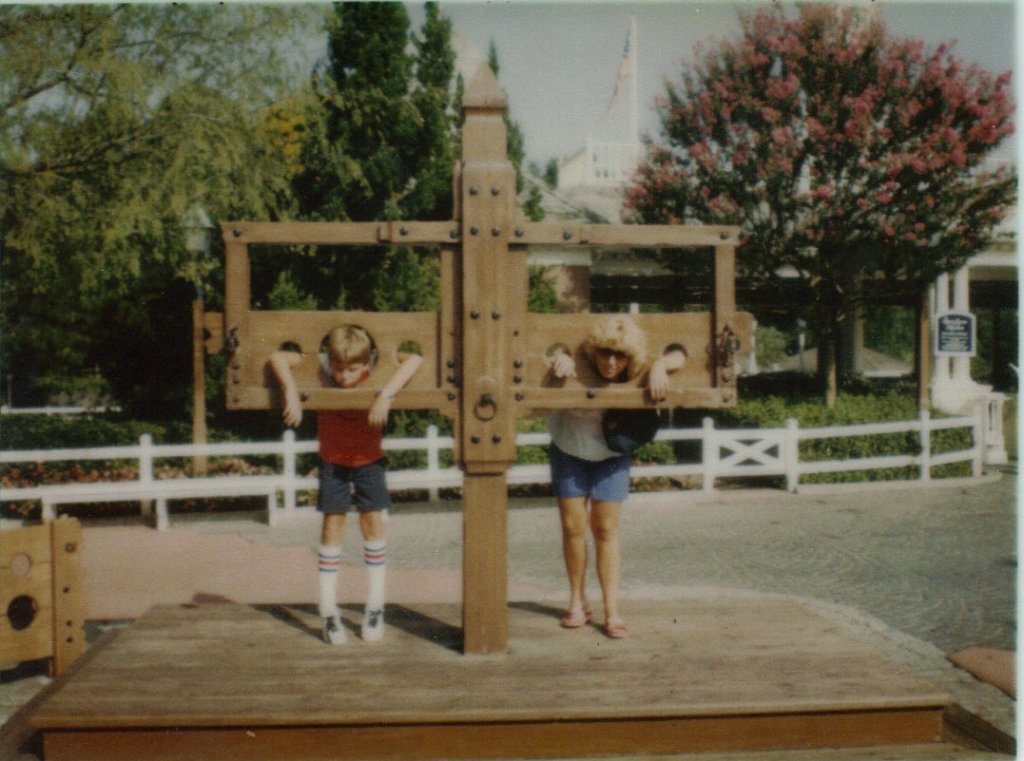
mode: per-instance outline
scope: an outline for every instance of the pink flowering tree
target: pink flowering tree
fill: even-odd
[[[627,212],[639,223],[687,222],[740,224],[744,241],[739,253],[743,274],[756,285],[773,286],[783,270],[798,275],[806,310],[819,332],[819,366],[830,402],[835,394],[835,349],[839,324],[870,299],[921,292],[939,273],[957,269],[984,244],[1016,193],[1015,177],[1009,167],[984,168],[985,155],[1013,130],[1009,72],[996,76],[957,60],[946,44],[927,54],[921,41],[891,38],[877,18],[851,8],[810,3],[791,20],[781,10],[765,10],[742,18],[742,36],[701,51],[659,102],[664,145],[653,145],[627,196]]]

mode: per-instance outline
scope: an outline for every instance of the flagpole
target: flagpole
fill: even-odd
[[[630,123],[630,140],[635,144],[639,144],[638,119],[638,89],[639,56],[636,21],[635,14],[631,15],[630,37],[630,41],[632,56],[632,85],[631,100]]]

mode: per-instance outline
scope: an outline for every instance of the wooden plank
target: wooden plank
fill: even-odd
[[[506,608],[508,567],[507,548],[507,486],[505,473],[475,473],[468,469],[463,478],[463,621],[464,651],[468,654],[484,654],[505,652],[508,635],[508,620]]]
[[[74,671],[32,715],[33,725],[44,732],[46,758],[151,758],[258,758],[322,758],[342,747],[360,758],[473,758],[576,757],[614,753],[642,754],[737,749],[847,746],[938,741],[949,697],[790,597],[696,594],[674,601],[625,603],[634,638],[612,643],[590,627],[567,633],[556,625],[561,609],[536,602],[510,605],[508,655],[466,659],[460,655],[459,609],[456,605],[389,606],[386,640],[373,646],[351,641],[342,654],[319,641],[316,607],[216,605],[154,608]],[[343,613],[353,626],[362,612],[355,605]]]
[[[434,245],[457,242],[460,237],[458,225],[452,221],[322,222],[285,222],[229,221],[221,224],[225,239],[247,244],[306,245]]]
[[[624,225],[620,224],[592,225],[548,223],[521,223],[516,225],[513,235],[513,243],[528,245],[563,246],[581,245],[609,247],[638,248],[715,247],[725,244],[736,245],[740,229],[734,226],[670,225]]]
[[[0,666],[9,667],[24,661],[50,657],[53,655],[52,566],[50,555],[50,531],[48,525],[40,525],[0,530]],[[10,605],[16,598],[28,598],[35,607],[34,616],[28,625],[17,630],[7,613]]]
[[[520,405],[530,409],[575,406],[575,400],[583,400],[582,407],[607,407],[609,397],[617,406],[634,407],[649,405],[640,389],[646,380],[642,377],[628,383],[609,383],[600,378],[583,353],[582,346],[594,323],[602,315],[551,315],[529,314],[526,321],[526,362],[521,382],[515,385]],[[689,355],[685,367],[670,376],[670,392],[665,404],[670,406],[715,407],[735,403],[735,395],[724,394],[713,371],[714,351],[708,339],[711,333],[712,315],[706,311],[697,313],[643,314],[631,316],[647,337],[650,358],[656,357],[674,344],[682,344]],[[560,382],[549,377],[547,357],[552,347],[561,343],[573,351],[578,377]],[[730,324],[735,329],[741,352],[752,349],[753,317],[747,313],[734,313]],[[585,396],[588,389],[595,392],[592,397]],[[551,393],[570,390],[575,393]]]
[[[53,658],[53,672],[57,675],[63,673],[81,655],[85,648],[84,613],[82,603],[82,571],[80,562],[82,538],[81,524],[76,520],[62,517],[50,523],[52,538],[52,597],[53,613],[52,624]]]
[[[246,243],[231,239],[225,229],[225,309],[224,318],[225,350],[227,354],[227,409],[239,409],[240,396],[236,391],[236,387],[242,385],[241,371],[247,366],[247,348],[249,333],[248,318],[251,301],[250,284],[250,267]]]
[[[791,599],[747,596],[624,604],[635,637],[613,644],[592,628],[566,633],[556,625],[561,609],[526,602],[509,606],[510,655],[498,658],[464,659],[458,654],[459,609],[456,605],[389,606],[386,641],[369,647],[355,641],[340,654],[320,641],[315,606],[304,609],[231,605],[157,608],[149,612],[35,714],[34,721],[39,728],[96,729],[106,726],[260,726],[526,721],[846,712],[945,706],[948,696]],[[346,683],[343,695],[327,686]],[[356,620],[361,608],[345,614]]]
[[[362,311],[255,311],[249,313],[250,334],[246,344],[248,365],[241,373],[243,384],[277,386],[268,373],[266,363],[272,353],[293,344],[304,354],[303,361],[292,369],[300,391],[325,387],[318,355],[323,340],[333,328],[346,324],[355,324],[364,328],[374,341],[378,355],[377,364],[363,386],[376,389],[384,385],[398,367],[398,356],[403,344],[412,342],[422,351],[423,363],[405,388],[412,389],[433,389],[438,387],[439,377],[437,343],[439,329],[437,312],[408,312],[382,313]]]
[[[292,728],[238,728],[219,730],[134,730],[126,732],[47,732],[44,745],[46,761],[134,761],[140,758],[187,761],[197,758],[216,758],[221,761],[300,759],[307,761],[329,761],[338,758],[338,748],[344,748],[347,758],[430,761],[448,759],[578,758],[616,754],[645,755],[723,751],[756,751],[771,748],[765,737],[785,738],[791,747],[804,748],[851,747],[936,742],[943,724],[940,711],[909,711],[898,714],[875,711],[858,715],[803,715],[779,717],[717,717],[650,721],[610,720],[598,726],[588,722],[525,722],[473,725],[387,726]]]

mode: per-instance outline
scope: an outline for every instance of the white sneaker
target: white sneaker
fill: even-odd
[[[326,616],[322,618],[322,633],[324,641],[329,644],[334,645],[344,644],[347,640],[347,636],[339,615]]]
[[[381,608],[369,609],[366,610],[362,627],[362,637],[364,641],[379,641],[383,639],[384,633],[384,610],[382,606]]]

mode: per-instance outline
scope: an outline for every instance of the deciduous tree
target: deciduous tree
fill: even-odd
[[[203,203],[214,219],[276,216],[290,203],[285,156],[276,150],[266,108],[296,79],[280,53],[295,41],[309,13],[270,7],[167,4],[113,5],[74,4],[54,6],[0,6],[0,216],[3,234],[1,356],[6,381],[13,375],[22,402],[42,400],[36,395],[65,386],[70,379],[98,367],[125,407],[144,405],[148,412],[181,407],[189,375],[189,305],[197,264],[183,247],[179,219],[193,203]]]
[[[742,35],[698,51],[697,59],[666,92],[659,105],[664,142],[653,147],[626,202],[637,221],[741,224],[744,243],[739,252],[745,276],[768,284],[784,269],[796,274],[805,288],[808,308],[820,334],[828,399],[834,395],[837,324],[855,311],[870,294],[921,289],[941,272],[954,270],[983,245],[1015,195],[1015,178],[1007,167],[988,168],[984,159],[1013,130],[1010,73],[995,75],[957,59],[949,44],[928,52],[919,40],[893,38],[875,16],[858,9],[827,4],[806,4],[792,19],[776,8],[742,17]]]

